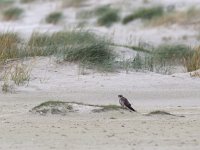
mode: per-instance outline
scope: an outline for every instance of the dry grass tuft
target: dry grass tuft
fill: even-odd
[[[184,58],[184,64],[188,72],[194,71],[200,69],[200,46],[196,48],[195,48],[193,52],[191,54]]]
[[[16,58],[18,54],[18,45],[16,44],[20,43],[21,40],[18,34],[14,32],[7,32],[5,33],[0,33],[0,61],[5,61],[7,59]]]
[[[182,11],[177,11],[167,12],[163,15],[152,19],[148,22],[150,24],[148,25],[155,26],[160,26],[165,25],[178,24],[182,25],[193,24],[199,23],[199,19],[198,19],[200,16],[200,9],[198,9],[194,7],[190,7],[189,9],[185,11],[186,10]]]

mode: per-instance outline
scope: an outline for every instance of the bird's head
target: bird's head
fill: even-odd
[[[118,95],[118,98],[122,98],[124,96],[122,95]]]

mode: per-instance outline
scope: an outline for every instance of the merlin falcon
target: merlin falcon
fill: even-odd
[[[122,96],[124,95],[118,95],[120,105],[124,108],[126,108],[132,111],[136,112],[136,110],[132,108],[132,107],[129,101],[124,97]]]

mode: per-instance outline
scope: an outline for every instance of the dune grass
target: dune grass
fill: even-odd
[[[77,63],[81,66],[88,67],[105,71],[113,71],[113,69],[124,68],[128,72],[129,69],[142,70],[146,70],[158,72],[156,68],[161,69],[165,69],[168,67],[178,65],[184,65],[187,69],[187,71],[191,71],[199,69],[199,61],[200,57],[199,54],[199,50],[192,50],[189,46],[182,44],[164,44],[159,46],[155,48],[151,47],[144,47],[146,48],[140,47],[124,46],[132,49],[138,52],[134,59],[125,61],[121,63],[116,61],[116,55],[113,50],[118,45],[109,40],[105,38],[88,31],[78,30],[72,30],[68,31],[62,31],[51,33],[43,33],[35,32],[31,35],[30,39],[26,42],[22,39],[21,39],[17,33],[13,32],[0,33],[0,63],[4,62],[9,59],[21,58],[39,56],[56,56],[59,60]],[[118,46],[123,47],[123,44]]]
[[[109,44],[109,40],[107,40],[104,38],[96,35],[96,34],[86,31],[78,31],[72,30],[74,31],[64,31],[56,32],[52,34],[44,33],[33,33],[29,41],[26,49],[28,49],[27,53],[30,55],[38,56],[42,55],[43,56],[54,55],[62,60],[71,62],[87,64],[89,66],[108,67],[113,61],[115,57],[115,55],[112,49]]]
[[[62,0],[62,6],[63,8],[68,7],[80,7],[84,4],[86,0]]]
[[[183,61],[183,58],[187,56],[191,52],[191,48],[189,46],[182,44],[162,44],[160,45],[153,51],[154,59],[158,60],[160,62],[165,61],[163,62],[179,61]]]
[[[60,21],[61,21],[61,20],[63,16],[64,15],[60,12],[54,12],[50,13],[50,14],[46,16],[45,20],[47,23],[56,24]]]
[[[162,44],[158,46],[153,48],[149,48],[149,50],[146,49],[145,51],[138,51],[137,49],[137,53],[135,57],[131,59],[125,60],[121,62],[117,65],[118,67],[126,70],[126,72],[133,69],[136,71],[144,71],[146,70],[163,74],[172,74],[171,70],[176,66],[181,66],[186,67],[185,64],[186,66],[185,62],[190,60],[191,63],[191,54],[194,54],[193,49],[189,46],[182,44]],[[193,59],[193,60],[197,60],[193,63],[198,66],[197,62],[198,62],[197,55],[197,53]]]
[[[101,26],[105,26],[109,27],[110,26],[114,23],[119,21],[120,20],[119,11],[120,10],[112,8],[108,5],[104,5],[106,6],[103,6],[96,8],[95,13],[98,17],[97,22],[97,24]]]
[[[21,3],[31,3],[37,1],[35,0],[20,0]]]
[[[188,72],[194,71],[200,69],[200,47],[196,47],[198,48],[194,48],[194,49],[189,55],[185,56],[184,60],[184,64]]]
[[[176,10],[168,12],[161,16],[154,18],[151,20],[150,20],[148,24],[152,26],[158,26],[167,25],[178,24],[183,25],[194,24],[198,24],[199,22],[198,18],[200,17],[200,9],[193,6],[191,7],[190,7],[186,10],[176,11]]]
[[[0,0],[0,9],[3,10],[6,8],[10,7],[14,2],[14,0]]]
[[[131,14],[126,16],[123,20],[123,24],[126,24],[136,19],[145,19],[149,20],[156,17],[161,16],[164,14],[164,11],[163,7],[159,6],[155,6],[157,7],[145,8],[140,8]]]
[[[17,58],[18,56],[18,45],[21,41],[21,39],[18,33],[14,32],[6,32],[4,33],[0,33],[0,62],[3,61],[5,61],[7,59]]]
[[[7,21],[12,20],[16,20],[20,18],[23,12],[23,9],[22,9],[18,7],[13,7],[9,8],[3,11],[3,19]]]
[[[22,85],[26,84],[24,83],[29,83],[31,72],[30,68],[26,65],[22,64],[17,64],[13,67],[13,71],[11,71],[10,76],[11,74],[11,79],[17,86]]]

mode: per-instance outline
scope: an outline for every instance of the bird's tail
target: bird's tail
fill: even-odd
[[[127,106],[129,109],[135,112],[138,112],[130,106]]]

